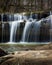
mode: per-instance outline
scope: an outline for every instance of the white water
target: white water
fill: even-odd
[[[50,42],[52,42],[52,15],[50,15],[51,22],[50,25],[51,29],[50,27]]]
[[[41,22],[42,20],[38,21],[36,21],[34,25],[35,35],[35,41],[36,43],[39,39],[40,30]]]
[[[8,42],[15,42],[15,38],[17,33],[16,34],[16,30],[17,32],[20,26],[20,23],[23,22],[22,17],[22,15],[18,14],[14,14],[14,21],[11,21],[9,22],[10,28],[10,41]],[[9,16],[10,21],[11,19],[11,16]]]
[[[25,41],[27,42],[28,40],[28,36],[26,41],[26,39],[27,33],[30,28],[30,27],[32,23],[33,22],[29,22],[27,19],[27,21],[24,28],[22,36],[22,42],[26,42]]]
[[[14,21],[18,20],[22,20],[22,15],[18,14],[14,14]]]
[[[30,32],[33,22],[34,24],[36,20],[33,20],[31,17],[28,21],[27,19],[25,25],[22,35],[22,36],[21,42],[28,42],[29,36],[29,35],[31,31]],[[38,27],[38,29],[39,29],[39,28]]]
[[[15,42],[16,31],[17,31],[20,26],[20,23],[24,21],[22,20],[18,20],[20,21],[14,21],[9,23],[10,25],[10,42]]]
[[[3,35],[4,27],[3,18],[3,14],[1,15],[2,27],[2,42],[3,40]]]
[[[21,24],[17,21],[13,21],[15,22],[11,22],[10,27],[11,27],[10,30],[10,42],[14,42],[15,40],[14,41],[15,38],[17,27],[21,26],[19,25]]]
[[[4,29],[3,17],[3,13],[1,16],[1,20],[3,24],[2,25],[2,29]]]
[[[36,21],[36,20],[32,19],[32,12],[29,19],[27,19],[27,16],[24,15],[26,13],[23,13],[21,16],[20,14],[14,14],[14,21],[11,21],[12,18],[12,16],[9,16],[10,22],[9,22],[9,25],[10,25],[10,39],[9,42],[15,42],[16,36],[17,33],[16,32],[19,30],[20,27],[20,24],[21,22],[24,22],[24,19],[26,22],[24,27],[22,35],[21,42],[28,42],[29,40],[30,39],[32,41],[32,37],[34,40],[33,42],[37,42],[39,40],[39,36],[38,36],[40,34],[41,21],[42,21],[42,19],[38,21]],[[46,18],[47,20],[51,19],[51,23],[50,23],[50,41],[52,41],[52,15],[50,15],[49,17]],[[2,30],[4,29],[4,24],[2,24]],[[2,18],[2,22],[3,22],[3,18]],[[31,35],[34,34],[34,36]],[[32,34],[30,34],[32,32]],[[48,19],[48,18],[50,18]],[[3,31],[2,32],[3,33]],[[29,38],[29,37],[31,37]],[[48,21],[49,22],[49,21]],[[32,29],[33,29],[33,30]],[[32,31],[31,31],[32,30]],[[2,36],[3,37],[3,36]],[[34,37],[34,38],[33,37]],[[19,42],[20,42],[20,41]]]
[[[50,23],[50,42],[52,42],[52,13],[50,11],[50,16],[49,16],[46,18],[48,22],[49,25]]]

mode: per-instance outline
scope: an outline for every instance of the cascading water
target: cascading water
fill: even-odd
[[[29,40],[29,35],[31,39],[32,39],[30,33],[31,31],[32,33],[33,34],[34,34],[33,38],[34,36],[34,40],[33,43],[35,41],[36,43],[39,39],[39,36],[38,35],[40,32],[41,21],[43,20],[38,21],[34,20],[30,21],[32,22],[28,21],[26,22],[23,33],[22,38],[22,42],[28,42]],[[32,25],[33,27],[33,32],[30,30],[32,30]],[[32,40],[30,41],[32,42]],[[38,33],[38,32],[39,32],[39,33]]]
[[[34,27],[35,33],[34,31],[35,35],[35,42],[38,42],[39,40],[39,36],[40,32],[41,22],[43,20],[38,21],[34,22]]]
[[[27,17],[23,15],[23,19],[26,21],[24,29],[22,34],[22,38],[20,42],[28,42],[29,34],[31,27],[33,19],[32,18],[32,14],[31,12],[30,18],[31,19],[27,20]]]
[[[3,18],[3,14],[1,15],[2,27],[2,43],[3,41],[3,33],[4,27]]]
[[[9,21],[10,29],[10,41],[8,42],[15,42],[16,32],[20,26],[20,23],[23,22],[22,17],[21,15],[17,14],[15,15],[14,16],[14,21],[10,22]],[[15,20],[16,20],[16,21],[15,22]]]
[[[48,20],[48,24],[50,24],[50,42],[52,42],[52,12],[50,10],[50,17],[49,15],[46,19]]]
[[[15,37],[17,28],[21,25],[20,24],[18,21],[13,21],[12,23],[11,21],[10,28],[11,26],[10,31],[10,42],[15,42]]]
[[[50,21],[51,19],[50,28],[50,42],[52,42],[52,12],[50,12]]]
[[[37,19],[35,19],[36,18],[36,15],[35,18],[32,18],[32,12],[30,16],[29,15],[28,16],[27,15],[25,15],[25,13],[21,13],[21,14],[14,14],[14,15],[13,14],[8,16],[9,27],[10,27],[10,34],[9,35],[10,35],[10,39],[9,39],[9,42],[16,42],[17,41],[18,42],[19,41],[19,42],[40,42],[41,39],[40,34],[41,35],[41,32],[42,30],[40,31],[40,28],[41,28],[42,23],[41,22],[43,21],[43,26],[42,27],[46,28],[45,30],[47,30],[47,28],[46,27],[44,27],[44,25],[46,25],[49,24],[49,21],[48,20],[51,19],[50,28],[49,30],[50,30],[50,41],[52,41],[52,15],[49,16],[50,16],[44,19],[47,19],[46,23],[44,23],[43,19],[42,19],[38,21]],[[3,24],[2,24],[2,41],[3,41],[3,30],[4,30],[3,15],[2,15],[2,22]],[[43,37],[45,37],[45,35],[46,33],[45,32]],[[20,36],[19,40],[15,38],[18,38]],[[42,38],[43,40],[42,42],[44,41],[44,38]],[[24,22],[24,23],[21,23],[21,22]],[[21,33],[18,35],[18,33]],[[20,27],[22,27],[22,29]],[[48,23],[47,22],[48,21]],[[21,25],[21,24],[23,24]],[[7,28],[8,29],[8,28]],[[8,33],[7,33],[8,34]],[[46,39],[46,38],[45,39]],[[47,41],[47,40],[46,41]]]
[[[27,21],[24,28],[22,36],[22,42],[28,42],[28,38],[27,34],[30,29],[32,22]],[[28,33],[28,35],[29,35],[29,34]]]
[[[18,14],[14,14],[14,21],[21,20],[22,20],[22,15]]]

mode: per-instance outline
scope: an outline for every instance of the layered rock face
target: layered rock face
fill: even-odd
[[[41,22],[41,27],[40,28],[39,40],[38,40],[39,42],[46,42],[47,41],[47,42],[50,42],[50,24],[48,23],[47,22],[46,23],[43,21],[43,22]],[[9,42],[10,39],[10,25],[9,25],[9,22],[8,23],[7,22],[4,24],[4,28],[1,27],[1,29],[0,29],[1,31],[0,31],[0,34],[1,36],[0,36],[1,37],[1,41],[0,42],[2,41],[2,42]],[[19,42],[22,36],[23,30],[25,25],[25,23],[20,23],[20,27],[19,27],[19,30],[16,31],[16,37],[15,40],[16,40],[16,42]],[[29,35],[31,35],[31,33],[33,34],[33,32],[31,30]],[[2,34],[2,32],[4,33]],[[33,30],[33,29],[32,29]],[[2,31],[3,30],[3,31]],[[19,32],[18,31],[19,31]],[[1,34],[2,34],[2,35]],[[3,35],[3,36],[2,36]],[[34,35],[35,36],[35,35]],[[3,39],[3,40],[2,40]]]
[[[38,0],[40,1],[36,0],[31,1],[33,0],[12,0],[14,1],[10,0],[9,1],[7,0],[3,1],[5,0],[1,0],[0,3],[0,10],[1,14],[3,12],[8,12],[12,13],[16,12],[14,13],[18,12],[22,12],[27,11],[25,12],[30,11],[38,11],[47,10],[51,10],[52,6],[52,1],[50,0]]]

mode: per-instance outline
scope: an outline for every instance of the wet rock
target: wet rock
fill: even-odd
[[[0,57],[3,56],[7,55],[8,53],[4,51],[4,50],[0,48]]]

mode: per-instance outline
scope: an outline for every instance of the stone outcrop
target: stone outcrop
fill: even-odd
[[[4,51],[4,50],[0,48],[0,57],[3,56],[7,55],[8,53]]]
[[[0,62],[1,60],[0,65],[52,65],[52,50],[38,50],[40,51],[36,50],[38,51],[18,51],[13,54],[1,57],[0,58]]]
[[[52,6],[52,0],[38,0],[40,1],[36,0],[12,0],[14,1],[10,0],[9,1],[7,0],[0,0],[0,10],[1,14],[3,12],[8,12],[12,13],[16,12],[14,13],[18,12],[29,11],[38,11],[47,10],[51,10]],[[37,3],[37,4],[36,5],[36,3]]]

